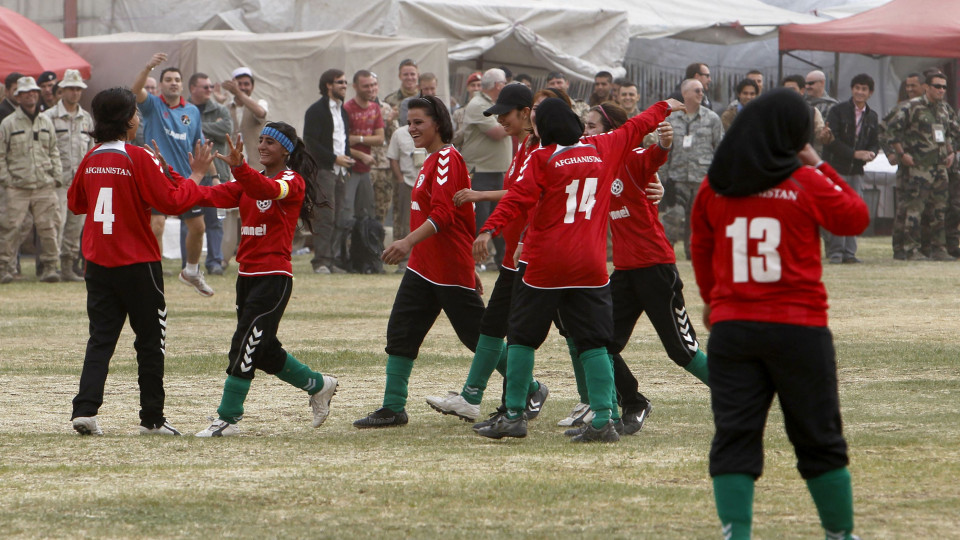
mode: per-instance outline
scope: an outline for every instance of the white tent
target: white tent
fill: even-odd
[[[267,100],[269,107],[268,119],[285,121],[301,131],[304,112],[310,104],[319,99],[318,80],[323,71],[334,66],[350,74],[359,69],[370,69],[375,72],[392,73],[402,59],[412,58],[425,65],[434,66],[439,84],[438,92],[443,98],[449,97],[446,42],[440,39],[406,38],[375,36],[344,31],[302,32],[275,34],[257,34],[233,31],[201,31],[178,34],[127,33],[63,40],[93,66],[93,74],[84,97],[89,100],[98,90],[114,86],[131,86],[136,75],[156,52],[167,52],[168,62],[160,66],[156,73],[168,65],[179,67],[185,79],[195,72],[203,71],[214,81],[228,80],[234,68],[241,66],[251,67],[256,79],[255,96]],[[189,96],[185,81],[184,95]]]

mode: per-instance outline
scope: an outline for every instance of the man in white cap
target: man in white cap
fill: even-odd
[[[74,266],[80,256],[80,240],[84,219],[83,215],[75,215],[67,209],[67,191],[71,184],[80,163],[86,154],[94,145],[92,116],[79,105],[83,90],[88,87],[83,81],[79,71],[74,69],[68,69],[59,83],[61,99],[51,108],[43,112],[52,122],[54,126],[62,165],[62,176],[56,187],[60,210],[59,243],[62,281],[79,282],[84,281],[82,276],[76,273]]]
[[[39,112],[40,88],[32,77],[23,77],[18,80],[16,94],[19,101],[19,107],[0,123],[0,183],[6,190],[6,209],[0,220],[0,285],[13,281],[12,272],[16,263],[16,254],[22,239],[19,226],[28,214],[32,215],[40,243],[40,251],[36,257],[44,268],[39,280],[46,282],[58,282],[57,264],[59,255],[57,232],[60,224],[59,207],[55,186],[62,181],[62,167],[53,122]]]
[[[266,100],[251,98],[256,83],[251,69],[247,67],[239,67],[232,72],[232,79],[221,84],[222,88],[232,94],[233,98],[228,106],[233,124],[233,137],[240,134],[243,140],[245,157],[252,168],[260,170],[258,147],[259,135],[267,120],[268,104]],[[239,216],[238,209],[229,209],[226,213],[223,223],[223,237],[221,246],[225,265],[235,253],[239,240]],[[230,181],[225,178],[220,181]]]

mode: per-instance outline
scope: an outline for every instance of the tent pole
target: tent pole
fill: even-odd
[[[64,16],[64,27],[63,32],[64,38],[76,38],[78,35],[78,15],[77,0],[64,0],[63,4]]]
[[[830,86],[832,96],[837,96],[839,85],[838,81],[839,77],[840,67],[840,53],[835,51],[834,62],[834,72],[832,80]]]
[[[783,59],[784,53],[781,49],[778,53],[778,73],[777,80],[773,82],[776,83],[771,85],[770,84],[770,88],[778,87],[783,79]]]

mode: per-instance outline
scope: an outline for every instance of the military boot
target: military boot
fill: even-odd
[[[83,282],[85,279],[74,271],[74,259],[70,257],[61,257],[61,281],[66,282]]]

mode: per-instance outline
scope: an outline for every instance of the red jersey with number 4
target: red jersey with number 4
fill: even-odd
[[[623,160],[670,111],[666,102],[659,102],[617,129],[600,135],[585,137],[576,145],[567,147],[552,145],[532,151],[520,171],[520,177],[501,200],[482,228],[499,234],[524,211],[536,207],[525,236],[521,260],[528,264],[523,280],[528,285],[539,288],[602,287],[609,282],[606,265],[607,216],[610,202],[610,188],[619,167],[605,166],[604,159],[614,164]]]
[[[453,203],[453,195],[461,189],[470,188],[469,173],[460,153],[453,146],[446,146],[426,158],[411,194],[410,230],[414,231],[428,220],[437,232],[412,248],[407,268],[434,284],[459,286],[474,290],[476,281],[472,251],[472,246],[475,235],[475,212],[472,204],[464,204],[457,208]]]
[[[822,269],[819,227],[841,236],[853,236],[861,233],[869,223],[869,213],[865,203],[830,166],[824,163],[819,168],[801,167],[789,178],[769,190],[746,197],[725,197],[716,194],[707,181],[703,182],[695,200],[691,217],[691,247],[693,267],[702,298],[710,307],[710,323],[732,320],[756,321],[821,327],[827,325],[827,293],[821,281]]]
[[[292,275],[291,254],[293,239],[304,197],[305,182],[299,174],[291,170],[283,170],[270,179],[253,169],[246,163],[231,169],[236,181],[207,188],[206,195],[201,201],[200,205],[224,208],[239,207],[241,234],[236,257],[239,266],[238,273],[245,276],[272,275]]]
[[[516,270],[514,263],[514,255],[522,235],[528,223],[528,213],[525,209],[518,217],[505,225],[502,232],[505,247],[502,265],[509,270]],[[520,175],[521,170],[526,158],[536,147],[528,147],[527,143],[532,136],[528,135],[517,147],[509,169],[505,175],[503,189],[508,190],[515,184]]]
[[[654,180],[656,170],[666,162],[668,153],[657,144],[647,149],[639,148],[631,152],[621,164],[620,173],[611,185],[610,224],[613,235],[613,262],[617,271],[644,268],[660,264],[672,264],[676,262],[673,246],[668,241],[658,215],[658,207],[649,200],[645,190],[650,182]]]
[[[97,145],[82,160],[68,193],[68,208],[77,215],[86,214],[82,243],[83,254],[86,259],[104,267],[117,267],[139,263],[160,261],[161,254],[150,225],[151,207],[170,215],[182,214],[197,204],[202,195],[201,189],[192,181],[181,177],[171,170],[172,180],[163,173],[159,161],[142,148],[119,141]]]

